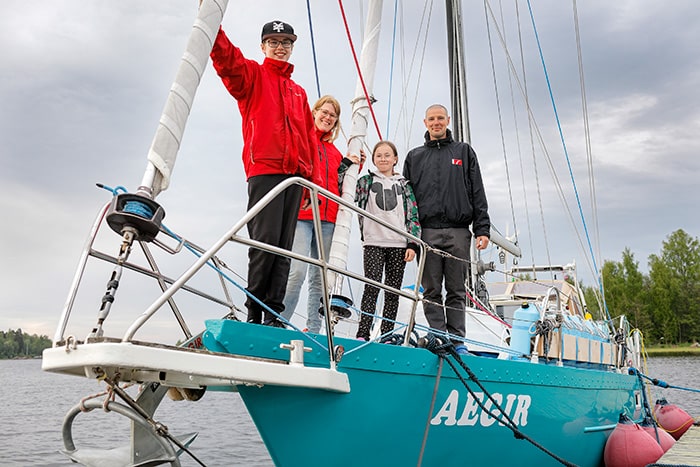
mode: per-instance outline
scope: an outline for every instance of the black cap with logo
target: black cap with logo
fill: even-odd
[[[261,41],[265,41],[269,37],[275,36],[279,36],[291,39],[292,41],[296,41],[297,37],[294,33],[294,30],[292,26],[282,21],[272,21],[265,24],[262,29],[261,37]]]

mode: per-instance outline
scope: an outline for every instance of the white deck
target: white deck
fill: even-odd
[[[219,354],[206,351],[131,342],[99,342],[46,349],[43,354],[42,370],[97,379],[104,374],[113,379],[118,372],[120,382],[158,382],[168,386],[195,388],[205,386],[271,385],[312,388],[344,393],[350,392],[349,381],[346,374],[331,369],[307,367],[297,364],[231,355]]]

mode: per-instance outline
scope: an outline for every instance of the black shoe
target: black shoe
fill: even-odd
[[[264,325],[279,328],[286,328],[286,327],[280,320],[276,319],[269,319],[271,320],[267,320],[263,323]]]

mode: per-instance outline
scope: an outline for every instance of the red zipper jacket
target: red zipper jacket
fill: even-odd
[[[243,122],[243,135],[244,143],[242,157],[247,179],[259,175],[284,174],[299,175],[320,185],[319,173],[314,168],[314,158],[316,154],[315,127],[305,91],[290,78],[295,66],[287,62],[266,58],[262,64],[244,57],[241,51],[231,43],[221,28],[212,49],[211,56],[214,67],[229,92],[237,101]]]
[[[314,164],[318,170],[320,177],[320,186],[335,194],[340,195],[339,186],[339,181],[347,169],[347,165],[343,165],[343,170],[340,169],[343,156],[333,143],[323,139],[327,134],[317,129],[315,130],[316,140],[316,152]],[[333,202],[322,196],[319,196],[320,201],[319,208],[321,220],[334,223],[336,222],[337,214],[339,207],[337,203]],[[298,220],[313,220],[313,213],[311,208],[300,210]]]

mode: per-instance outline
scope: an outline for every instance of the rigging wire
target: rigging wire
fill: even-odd
[[[342,0],[338,0],[339,5],[349,44],[355,64],[360,82],[362,87],[364,96],[367,102],[377,134],[380,140],[383,140],[374,110],[373,102],[368,92],[353,43]]]
[[[518,159],[520,163],[521,178],[522,182],[525,206],[526,217],[529,221],[529,216],[525,186],[524,168],[522,161],[522,155],[517,114],[516,110],[515,95],[512,80],[510,73],[507,73],[508,78],[512,112],[513,116],[514,130],[516,141],[516,146],[518,155]],[[513,223],[515,243],[518,243],[518,230],[515,215],[515,207],[511,197],[511,211],[513,219]],[[499,0],[499,5],[501,20],[501,27],[503,30],[505,39],[505,21],[503,13],[503,8],[502,1]],[[531,254],[534,254],[531,247]],[[532,244],[530,235],[530,243]]]
[[[228,282],[237,288],[247,296],[256,302],[266,311],[271,313],[278,319],[284,322],[284,324],[297,331],[302,331],[289,321],[283,318],[280,314],[273,310],[266,304],[257,297],[252,294],[242,285],[228,275],[223,269],[224,267],[243,280],[246,281],[242,276],[229,268],[223,263],[220,265],[215,261],[211,259],[206,261],[206,265],[217,273],[221,279]],[[163,224],[161,224],[162,231],[166,234],[179,242],[191,253],[199,259],[203,255],[188,241],[173,231]],[[308,338],[324,350],[329,350],[324,345],[312,336],[307,335]]]
[[[555,119],[557,123],[557,128],[567,164],[571,181],[572,181],[574,192],[582,219],[587,239],[589,239],[585,221],[581,207],[580,198],[574,176],[568,151],[563,133],[562,127],[554,97],[548,70],[544,58],[538,31],[535,23],[534,14],[531,5],[530,0],[528,0],[528,7],[538,49],[545,79]],[[595,258],[593,260],[595,264]]]
[[[547,241],[546,228],[543,217],[544,213],[542,208],[541,191],[536,161],[532,128],[532,121],[528,112],[528,126],[530,143],[530,147],[533,159],[533,169],[535,176],[535,182],[543,228],[546,253],[549,260],[549,253]],[[525,206],[525,213],[530,250],[531,260],[531,264],[535,265],[533,240],[531,223],[524,172],[524,162],[520,150],[520,146],[518,142],[518,146],[523,192],[523,198]],[[525,103],[529,108],[529,95],[528,90],[522,36],[522,30],[519,9],[517,0],[514,0],[517,23],[518,38],[524,94]],[[517,129],[515,134],[518,135]]]
[[[531,105],[527,102],[526,109],[533,124],[534,133],[539,145],[552,177],[557,194],[571,224],[572,229],[582,251],[586,251],[583,240],[576,226],[571,209],[563,191],[562,184],[559,179],[547,146],[542,133],[535,117]],[[499,28],[495,26],[495,30],[498,34],[503,47],[506,52],[507,62],[515,81],[521,93],[525,96],[525,90],[515,71],[515,67],[511,58],[507,51],[505,41]],[[592,258],[588,255],[584,255],[587,265],[594,275],[594,265],[591,262]],[[495,17],[489,5],[489,13],[492,18]]]
[[[497,25],[493,11],[487,0],[488,11],[493,21],[504,51],[507,63],[513,78],[523,96],[528,117],[533,164],[535,174],[538,197],[540,215],[542,224],[545,248],[548,264],[552,264],[542,201],[541,185],[539,179],[539,171],[537,170],[536,155],[534,147],[534,139],[538,141],[553,178],[555,187],[560,199],[566,210],[576,233],[572,215],[569,208],[550,156],[531,107],[527,87],[520,80],[503,35]],[[520,36],[520,48],[521,62],[523,73],[523,81],[526,85],[526,79],[524,61],[524,54],[522,44],[522,36]],[[520,31],[520,17],[516,1],[516,11],[518,14],[518,26]],[[578,242],[582,245],[580,238]],[[534,132],[535,139],[533,137],[533,128]]]
[[[310,0],[306,0],[307,8],[307,12],[311,42],[313,60],[317,92],[317,98],[321,98],[320,82],[319,77],[317,57],[315,45],[315,34],[314,36],[312,17],[311,13]]]
[[[401,105],[399,109],[399,118],[397,118],[397,123],[396,130],[394,134],[394,139],[398,139],[398,130],[399,124],[403,119],[403,126],[404,130],[403,137],[403,144],[407,151],[409,150],[411,138],[410,137],[411,132],[410,130],[414,116],[413,115],[408,118],[400,118],[404,111],[407,100],[407,96],[406,92],[409,84],[410,68],[407,72],[407,66],[408,60],[406,56],[406,47],[402,44],[406,44],[405,29],[404,12],[403,3],[401,3],[399,13],[399,29],[400,39],[402,46],[400,50],[401,65],[401,86],[400,90],[401,94]],[[422,29],[422,23],[424,15],[421,15],[421,22],[418,31],[418,38]],[[413,48],[413,58],[417,52],[417,49]]]
[[[528,7],[533,28],[547,85],[562,145],[566,161],[580,216],[587,242],[596,277],[598,277],[598,269],[595,256],[592,248],[590,236],[584,214],[582,208],[579,194],[576,182],[574,177],[570,159],[556,105],[554,101],[553,93],[541,46],[539,35],[537,31],[533,12],[530,0],[527,0]],[[607,309],[604,310],[609,320],[610,316]]]
[[[574,24],[575,29],[581,94],[582,112],[584,127],[586,154],[588,172],[589,188],[591,195],[591,209],[596,250],[595,254],[597,258],[601,259],[599,221],[597,206],[597,199],[595,185],[595,180],[593,170],[593,162],[591,145],[586,93],[580,33],[577,6],[576,0],[572,0]],[[596,296],[601,308],[607,309],[607,304],[605,298],[603,278],[601,273],[597,278],[598,282],[600,297]]]
[[[502,147],[508,193],[511,210],[512,221],[515,229],[517,232],[517,226],[516,222],[512,190],[512,186],[508,161],[503,123],[502,113],[500,99],[500,95],[498,91],[498,87],[496,71],[494,59],[493,44],[491,34],[491,29],[489,23],[488,12],[486,4],[487,0],[484,3],[484,9],[487,33],[490,60],[497,111],[501,141],[501,147]]]
[[[586,154],[588,163],[589,187],[591,191],[591,207],[593,215],[597,258],[600,258],[600,243],[598,221],[597,201],[596,197],[595,182],[592,161],[592,153],[589,120],[584,73],[580,32],[577,5],[576,0],[572,0],[573,10],[573,15],[576,38],[578,64],[582,101],[582,114],[584,126]]]
[[[396,38],[397,28],[397,20],[398,0],[395,0],[394,5],[394,12],[393,25],[392,36],[391,57],[390,61],[389,84],[388,98],[387,111],[387,120],[386,133],[388,137],[390,131],[389,126],[391,118],[391,107],[393,84],[393,76],[395,57]]]
[[[428,10],[428,15],[425,21],[426,26],[425,31],[423,42],[423,46],[420,59],[420,63],[417,68],[418,70],[418,76],[416,82],[416,93],[417,95],[422,80],[422,76],[427,49],[429,29],[431,22],[433,7],[434,2],[431,0]],[[413,105],[409,115],[413,116],[416,114],[416,110],[418,99],[413,99]],[[410,130],[412,125],[406,127]],[[411,122],[412,124],[413,117],[411,117]]]
[[[418,77],[416,81],[415,92],[416,96],[420,87],[422,74],[427,48],[427,40],[432,13],[433,0],[425,1],[422,12],[412,56],[407,74],[405,67],[406,61],[402,53],[402,75],[405,77],[403,81],[401,106],[396,121],[394,135],[397,135],[399,127],[403,122],[404,128],[404,134],[407,147],[410,139],[412,125],[416,115],[415,111],[418,99],[408,99],[409,84],[414,70],[418,69]],[[404,30],[403,15],[400,16],[401,43],[405,43],[404,36]],[[419,66],[415,66],[416,58],[421,50]],[[409,101],[413,101],[413,107],[408,111],[406,106]]]

